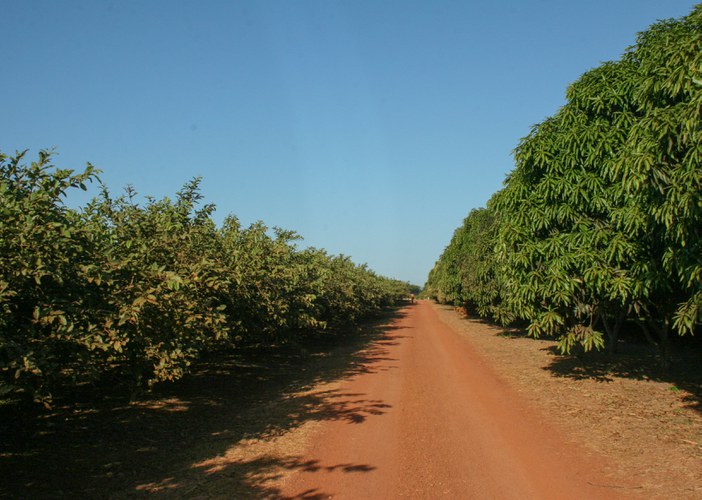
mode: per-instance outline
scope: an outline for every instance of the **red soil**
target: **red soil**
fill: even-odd
[[[309,439],[302,463],[309,463],[284,480],[281,491],[286,498],[348,498],[352,499],[423,498],[575,499],[622,498],[633,492],[630,486],[607,476],[608,462],[568,439],[563,431],[500,378],[465,338],[441,321],[429,303],[421,301],[407,309],[374,347],[379,354],[357,375],[342,384],[336,404],[351,409],[355,407],[371,408],[370,413],[349,412],[354,418],[324,421]]]

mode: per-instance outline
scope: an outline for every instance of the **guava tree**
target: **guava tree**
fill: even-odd
[[[90,354],[90,343],[83,334],[92,326],[91,318],[83,313],[91,299],[82,292],[87,284],[81,272],[82,266],[90,261],[92,249],[89,236],[78,222],[78,214],[64,205],[65,194],[72,189],[85,188],[87,183],[95,179],[96,171],[91,165],[79,173],[66,169],[55,169],[51,163],[51,152],[41,151],[37,160],[24,165],[25,151],[11,157],[0,153],[0,394],[26,389],[38,400],[48,402],[51,384],[59,380],[71,380],[72,369],[82,367]]]

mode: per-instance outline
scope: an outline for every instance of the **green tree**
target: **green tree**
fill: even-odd
[[[506,302],[515,314],[530,321],[530,333],[559,335],[564,352],[579,342],[587,349],[604,345],[602,330],[607,332],[613,346],[619,329],[627,316],[659,334],[659,345],[667,359],[667,331],[672,322],[677,333],[691,332],[700,319],[700,185],[700,87],[696,82],[700,71],[701,9],[697,6],[691,15],[681,20],[660,22],[639,36],[637,44],[619,61],[608,63],[587,73],[568,89],[568,103],[553,117],[536,126],[515,150],[516,167],[493,203],[500,219],[499,239],[500,263],[507,289]]]
[[[485,318],[507,320],[500,304],[499,281],[495,272],[495,248],[497,224],[494,214],[490,208],[473,209],[464,220],[463,225],[456,230],[449,244],[444,251],[431,272],[425,287],[427,295],[443,303],[449,303],[463,307],[469,312]]]
[[[179,379],[202,353],[250,344],[268,345],[294,341],[300,337],[350,326],[407,296],[409,284],[384,278],[342,256],[332,256],[315,249],[298,250],[296,243],[300,239],[294,232],[268,228],[260,221],[243,230],[235,216],[227,217],[219,229],[211,218],[215,206],[203,204],[198,178],[186,183],[173,200],[146,198],[142,205],[131,186],[124,195],[113,199],[104,185],[100,195],[78,211],[67,208],[62,201],[67,192],[97,178],[92,165],[79,174],[51,166],[51,153],[41,152],[38,161],[26,167],[23,152],[12,158],[0,154],[0,395],[22,392],[48,404],[53,389],[107,378],[137,391],[156,382]]]
[[[90,350],[85,333],[93,326],[90,318],[81,313],[91,300],[80,291],[87,285],[81,272],[81,266],[89,262],[91,251],[90,238],[78,223],[78,214],[64,206],[63,201],[67,191],[73,188],[87,189],[85,184],[95,179],[96,170],[90,165],[81,173],[52,167],[50,152],[40,151],[38,160],[27,166],[22,163],[27,151],[9,157],[0,153],[0,381],[0,394],[26,388],[39,400],[48,402],[51,382],[59,378],[73,378],[76,368],[82,366]]]

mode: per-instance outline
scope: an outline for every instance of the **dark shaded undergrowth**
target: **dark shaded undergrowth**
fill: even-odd
[[[315,385],[374,370],[371,364],[387,358],[387,345],[398,333],[392,323],[405,313],[397,308],[376,320],[343,335],[309,341],[302,345],[244,349],[210,358],[199,363],[186,378],[170,385],[157,386],[152,393],[132,403],[122,394],[104,387],[99,393],[87,389],[59,399],[50,411],[6,402],[0,408],[0,496],[16,498],[171,496],[217,496],[235,498],[280,498],[280,492],[268,482],[271,470],[311,470],[339,468],[349,473],[362,473],[373,469],[366,464],[322,464],[297,458],[282,459],[271,457],[211,464],[242,440],[261,439],[283,433],[311,420],[345,419],[351,422],[363,422],[369,415],[382,415],[389,406],[381,401],[369,400],[362,394],[344,394],[339,391],[303,392]],[[296,498],[327,498],[326,493],[317,490],[300,493]]]

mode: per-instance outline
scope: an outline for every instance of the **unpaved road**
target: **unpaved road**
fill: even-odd
[[[624,498],[632,492],[629,486],[606,476],[607,464],[601,457],[592,456],[560,430],[550,425],[548,416],[531,407],[495,373],[464,337],[441,322],[429,303],[421,301],[407,309],[375,346],[376,353],[357,375],[346,381],[340,389],[337,404],[348,409],[363,409],[363,412],[348,412],[359,418],[337,419],[323,422],[309,438],[301,462],[310,464],[285,479],[279,490],[286,498],[347,498],[351,499],[432,498],[565,499]]]

